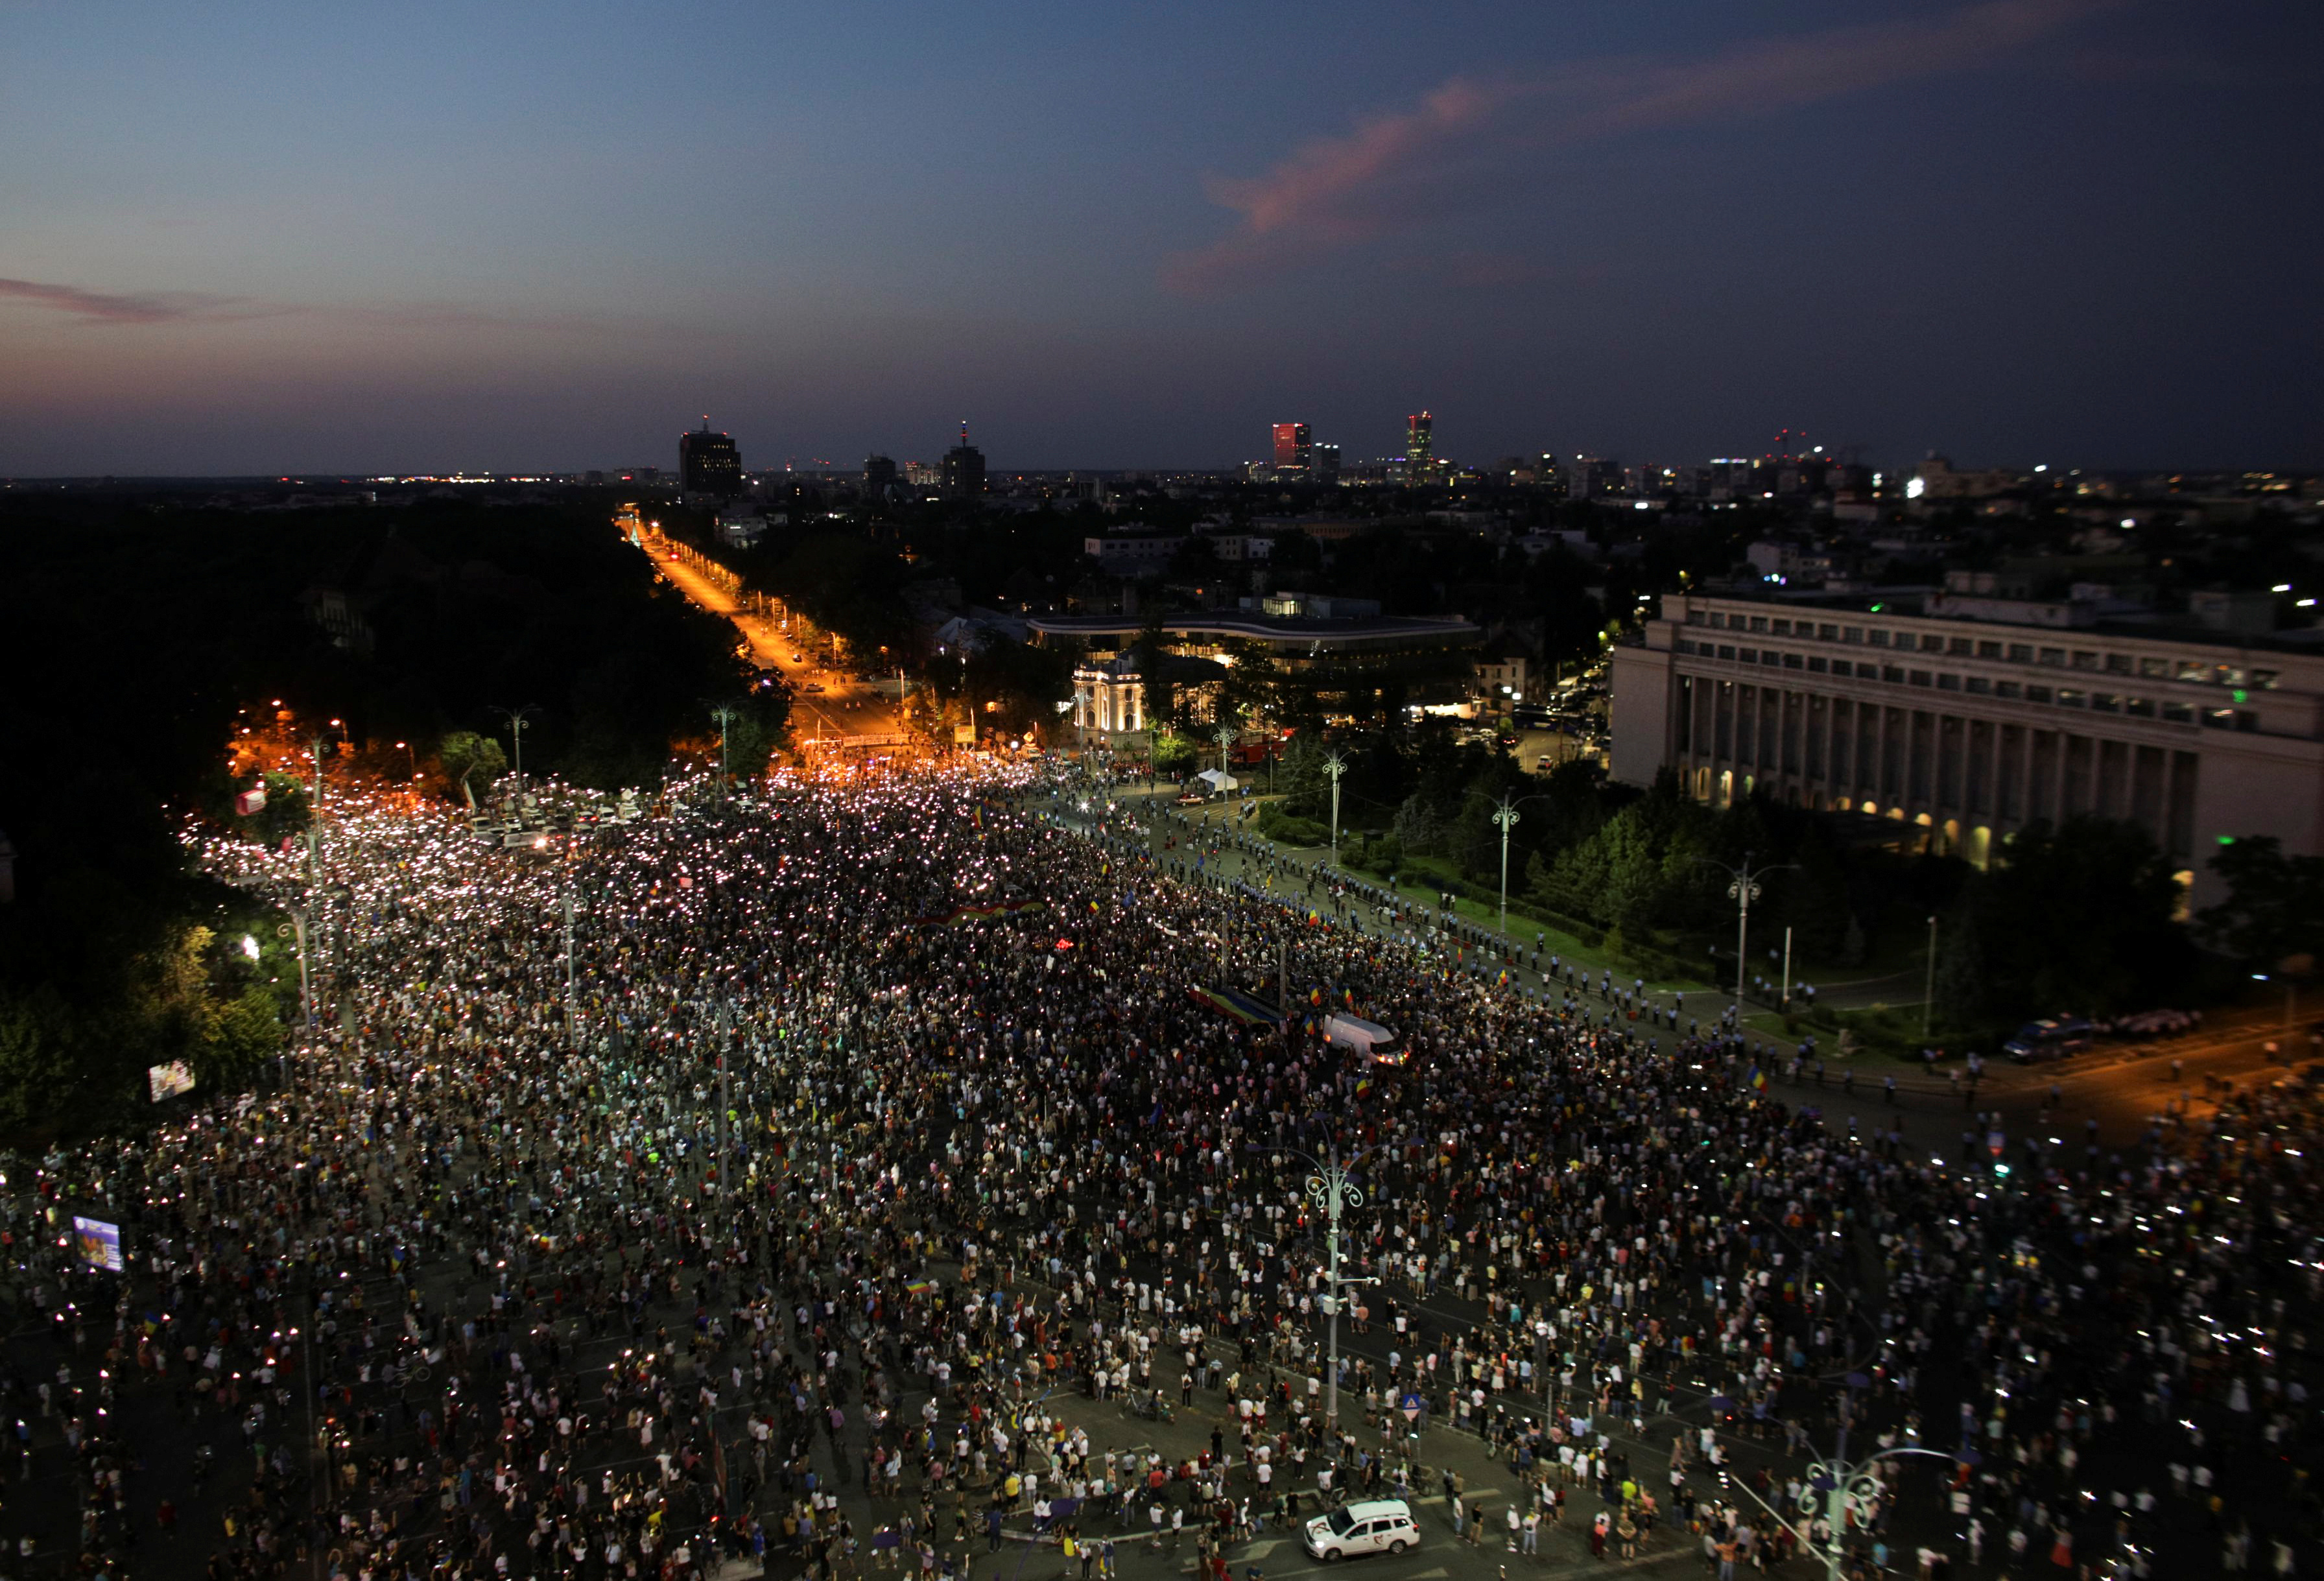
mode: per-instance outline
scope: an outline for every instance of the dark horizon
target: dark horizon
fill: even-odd
[[[612,473],[622,468],[608,465],[416,468],[391,472],[308,468],[232,473],[79,473],[0,476],[0,492],[46,487],[143,488],[328,485],[361,486],[433,481],[482,486],[530,482],[574,486],[618,486],[622,480],[609,476],[593,484],[585,476],[591,471]],[[2124,480],[2179,476],[2263,476],[2283,477],[2324,475],[2324,464],[2301,466],[2259,462],[2156,463],[2098,467],[2045,460],[2048,473]],[[1238,482],[1243,461],[1216,464],[1003,465],[986,454],[990,476],[1210,476]],[[744,446],[744,475],[755,478],[783,475],[845,477],[861,475],[862,460],[793,467],[753,465]],[[1939,448],[1935,452],[1962,469],[2029,470],[2038,463],[2022,458],[1968,456]],[[1601,458],[1627,464],[1696,465],[1712,458],[1641,453]],[[1867,458],[1860,465],[1901,477],[1925,456],[1893,461]],[[1355,497],[1389,488],[1444,486],[1399,484],[1344,485]],[[660,483],[676,483],[675,456],[668,461],[637,461],[628,465],[659,467]],[[1448,458],[1456,467],[1489,467],[1504,455]],[[1250,486],[1325,490],[1335,485],[1313,483],[1261,481]],[[907,459],[934,464],[938,453],[908,458],[893,451],[873,451],[902,465]],[[1347,467],[1369,463],[1380,458],[1348,458]],[[1721,456],[1751,460],[1748,452],[1724,452]]]

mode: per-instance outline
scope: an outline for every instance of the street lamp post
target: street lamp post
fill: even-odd
[[[341,883],[328,886],[325,892],[324,927],[327,929],[323,948],[324,964],[330,975],[332,990],[343,996],[342,980],[346,972],[346,958],[352,933],[354,892],[350,885]],[[339,903],[335,916],[332,905],[334,901]]]
[[[1325,756],[1322,770],[1331,781],[1331,818],[1330,858],[1335,866],[1337,859],[1337,831],[1340,800],[1340,781],[1347,768],[1346,759],[1335,750]]]
[[[1922,1038],[1925,1046],[1930,1037],[1932,1021],[1937,941],[1937,916],[1932,913],[1927,919],[1929,936],[1925,977]]]
[[[1343,1207],[1360,1207],[1365,1197],[1351,1178],[1354,1167],[1373,1150],[1370,1149],[1342,1163],[1336,1144],[1328,1149],[1328,1161],[1294,1148],[1269,1149],[1279,1164],[1284,1154],[1305,1160],[1315,1170],[1304,1182],[1306,1198],[1325,1212],[1327,1230],[1326,1291],[1323,1301],[1328,1322],[1328,1355],[1326,1386],[1326,1428],[1337,1430],[1338,1320],[1342,1286],[1359,1281],[1342,1280],[1341,1273],[1340,1232]]]
[[[1549,799],[1544,796],[1529,795],[1514,799],[1505,796],[1497,800],[1491,819],[1500,829],[1500,869],[1499,929],[1505,936],[1507,931],[1507,906],[1508,868],[1510,831],[1520,819],[1516,809],[1526,801]]]
[[[730,1097],[727,1047],[731,1033],[731,1005],[723,997],[719,1007],[717,1062],[718,1082],[718,1110],[715,1131],[718,1148],[718,1186],[723,1194],[726,1185],[724,1175],[729,1155],[728,1116]]]
[[[325,795],[324,753],[328,738],[318,732],[310,738],[310,749],[314,768],[314,791],[309,820],[309,884],[320,885],[319,831]]]
[[[1805,1554],[1823,1563],[1828,1581],[1840,1581],[1848,1558],[1844,1535],[1852,1526],[1868,1526],[1882,1488],[1873,1470],[1877,1463],[1889,1458],[1917,1456],[1974,1466],[1981,1460],[1978,1451],[1966,1446],[1954,1453],[1909,1445],[1883,1449],[1852,1462],[1846,1458],[1847,1431],[1844,1418],[1834,1455],[1810,1464],[1800,1492],[1796,1513],[1825,1521],[1828,1536],[1821,1545],[1752,1490],[1742,1477],[1729,1484],[1739,1488],[1797,1537]],[[1850,1373],[1851,1382],[1863,1375]]]
[[[1491,815],[1491,820],[1500,828],[1499,896],[1499,929],[1505,936],[1507,929],[1507,898],[1508,846],[1511,829],[1519,818],[1513,801],[1503,798]]]
[[[523,789],[521,757],[521,740],[523,729],[539,717],[539,708],[530,704],[512,708],[493,704],[490,710],[507,718],[511,728],[513,755],[513,769],[516,783],[516,792],[521,798]]]
[[[719,804],[722,813],[725,807],[730,771],[728,747],[732,723],[739,711],[733,704],[713,704],[709,708],[710,717],[721,726],[720,743]]]
[[[1740,867],[1732,867],[1710,858],[1699,857],[1695,860],[1720,868],[1731,875],[1727,895],[1738,903],[1738,962],[1735,992],[1738,1017],[1745,996],[1748,907],[1764,893],[1762,881],[1769,873],[1789,870],[1798,865],[1790,864],[1752,868],[1750,863],[1751,853],[1747,851]]]
[[[286,904],[284,908],[290,917],[298,953],[303,1019],[309,1036],[312,1035],[315,1019],[307,945],[307,912],[304,907]]]
[[[573,874],[574,846],[578,837],[578,828],[567,833],[565,862],[563,865],[563,911],[566,980],[567,1035],[569,1044],[577,1050],[580,1047],[576,964],[575,916],[576,911]]]
[[[1226,801],[1230,755],[1240,731],[1231,723],[1221,723],[1213,733],[1221,749],[1220,786],[1222,811]]]

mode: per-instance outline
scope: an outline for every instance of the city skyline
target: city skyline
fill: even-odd
[[[15,19],[17,82],[0,126],[51,155],[0,175],[14,227],[0,248],[0,476],[556,470],[663,458],[687,416],[707,411],[758,457],[934,453],[963,410],[1000,468],[1229,467],[1265,457],[1254,435],[1292,410],[1352,458],[1397,454],[1404,413],[1433,411],[1451,460],[1562,451],[1670,458],[1757,452],[1786,427],[1894,467],[1933,448],[1976,461],[2131,468],[2324,464],[2317,319],[2301,289],[2318,222],[2281,195],[2319,141],[2292,88],[2324,23],[2282,4],[2218,17],[2097,0],[1911,5],[1881,16],[1804,1],[1741,15],[1700,4],[1592,17],[1448,6],[1421,23],[1379,5],[1314,18],[914,11],[890,23],[708,8],[684,31],[609,9],[551,27],[545,9],[420,10],[392,37],[340,15],[203,23],[135,6],[88,20],[35,6]]]

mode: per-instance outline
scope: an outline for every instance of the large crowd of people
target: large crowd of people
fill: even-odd
[[[2324,1273],[2316,1197],[2324,1110],[2305,1086],[2260,1089],[2121,1156],[2041,1148],[1964,1162],[1840,1132],[1727,1020],[1637,1009],[1620,985],[1425,911],[1356,910],[1344,875],[1269,852],[1222,873],[1220,831],[1107,800],[1041,766],[791,787],[509,849],[396,797],[344,798],[310,857],[189,833],[206,867],[263,893],[302,896],[318,1015],[260,1091],[208,1096],[149,1133],[65,1144],[6,1169],[16,1331],[1,1370],[11,1488],[14,1579],[48,1574],[687,1579],[742,1558],[785,1575],[979,1574],[1003,1543],[1040,1542],[1084,1576],[1187,1544],[1213,1576],[1252,1538],[1359,1491],[1442,1500],[1463,1535],[1536,1555],[1542,1530],[1569,1525],[1600,1556],[1690,1544],[1722,1577],[1838,1544],[1855,1571],[2138,1575],[2215,1567],[2288,1572],[2316,1540],[2307,1315]],[[1096,1401],[1157,1420],[1202,1402],[1207,1446],[1120,1454],[1078,1425]],[[1428,1446],[1451,1433],[1515,1474],[1489,1510]],[[1336,1304],[1323,1207],[1307,1183],[1337,1158],[1362,1191],[1342,1217]],[[1344,1010],[1400,1034],[1393,1062],[1328,1042],[1324,1017]],[[125,1268],[88,1266],[71,1215],[120,1223]],[[1830,1502],[1808,1469],[1865,1461]]]

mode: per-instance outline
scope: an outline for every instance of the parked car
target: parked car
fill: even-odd
[[[2100,1024],[2098,1030],[2111,1035],[2132,1038],[2148,1038],[2168,1035],[2190,1030],[2200,1024],[2200,1018],[2193,1012],[2171,1009],[2154,1009],[2126,1015]]]
[[[2003,1046],[2002,1052],[2021,1064],[2039,1063],[2060,1059],[2089,1048],[2093,1033],[2090,1022],[2083,1018],[2051,1018],[2024,1023]]]

